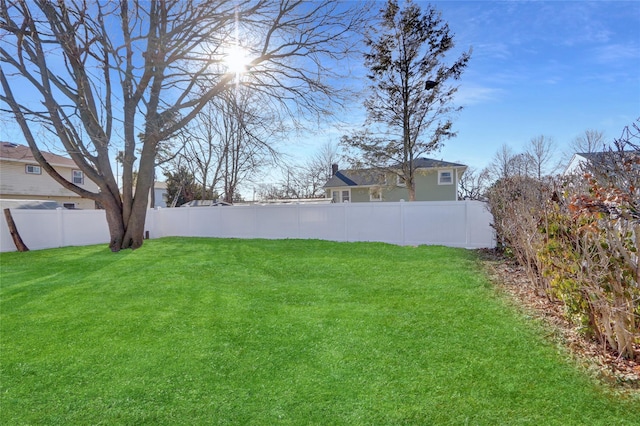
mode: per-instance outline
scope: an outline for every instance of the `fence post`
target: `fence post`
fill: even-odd
[[[63,214],[63,209],[62,207],[58,207],[57,209],[56,207],[58,234],[58,247],[65,247],[65,238]]]
[[[297,223],[296,238],[300,239],[300,203],[298,202],[296,202],[296,207]]]
[[[341,203],[343,207],[342,207],[344,219],[344,236],[343,241],[349,241],[348,238],[348,220],[347,205],[350,203],[343,203],[345,202]]]
[[[405,202],[401,198],[400,203],[400,221],[401,241],[401,245],[406,245],[405,223]]]
[[[260,233],[261,230],[258,219],[258,209],[259,205],[254,203],[253,208],[253,222],[254,238],[257,238]]]
[[[464,214],[465,220],[465,244],[468,248],[469,247],[470,241],[470,237],[469,210],[469,201],[465,199],[464,203],[465,215]]]

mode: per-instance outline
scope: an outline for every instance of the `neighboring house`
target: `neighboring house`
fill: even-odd
[[[96,204],[93,200],[82,198],[75,193],[65,188],[48,175],[36,161],[29,147],[7,142],[0,142],[0,199],[54,201],[66,208],[94,209]],[[84,174],[71,159],[48,152],[42,152],[43,155],[59,174],[80,187],[92,192],[98,192],[98,186],[92,181],[84,176]]]
[[[339,170],[337,165],[333,165],[333,175],[324,186],[327,197],[332,199],[333,203],[344,202],[388,202],[404,200],[408,201],[409,194],[405,184],[397,174],[374,169],[344,170]],[[453,201],[458,199],[458,185],[460,178],[467,168],[465,165],[426,158],[419,158],[414,161],[415,169],[415,194],[416,201]]]
[[[165,208],[167,207],[168,199],[167,182],[162,182],[156,181],[154,184],[154,207],[158,207]]]
[[[607,163],[616,162],[621,158],[621,155],[629,156],[633,155],[637,156],[640,155],[640,151],[624,151],[620,152],[616,151],[604,151],[606,152],[575,153],[572,157],[568,165],[563,173],[565,175],[569,175],[583,172],[584,167],[590,164],[601,164],[606,167]]]

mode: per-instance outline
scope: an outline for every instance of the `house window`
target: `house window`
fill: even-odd
[[[25,168],[26,173],[29,174],[35,174],[40,175],[41,173],[41,167],[36,165],[26,165]]]
[[[333,190],[332,193],[332,202],[334,203],[349,202],[350,200],[350,190]]]
[[[380,187],[373,187],[369,189],[370,201],[382,201],[382,191]]]
[[[72,173],[72,180],[73,184],[82,185],[84,184],[84,175],[82,171],[78,170],[73,170]]]
[[[441,185],[449,185],[453,184],[453,171],[451,170],[440,170],[438,173],[438,184]]]
[[[66,209],[74,209],[76,208],[76,204],[74,203],[63,203],[63,207]]]
[[[396,175],[396,185],[399,186],[406,186],[406,183],[403,177],[404,176]]]

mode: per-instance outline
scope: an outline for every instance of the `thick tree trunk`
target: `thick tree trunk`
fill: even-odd
[[[122,206],[113,199],[102,199],[101,202],[105,208],[106,218],[110,235],[109,249],[113,252],[119,252],[123,247],[123,240],[125,232],[125,228],[123,218],[123,213]]]
[[[134,204],[130,210],[128,223],[124,223],[123,210],[114,203],[108,203],[104,206],[110,235],[109,247],[112,252],[116,252],[125,249],[136,249],[142,246],[144,239],[144,233],[146,217],[146,199],[144,203],[139,201],[141,197],[138,197],[137,205],[134,197]]]
[[[143,245],[144,237],[144,232],[146,217],[146,200],[144,203],[138,202],[136,204],[136,199],[139,200],[139,197],[135,197],[133,206],[126,229],[123,242],[123,248],[137,249]]]
[[[154,176],[153,167],[155,160],[155,149],[145,145],[141,153],[140,167],[136,183],[135,194],[132,201],[130,212],[126,225],[126,229],[122,244],[122,248],[127,248],[136,249],[142,246],[144,241],[144,232],[148,202],[149,192],[153,185]]]

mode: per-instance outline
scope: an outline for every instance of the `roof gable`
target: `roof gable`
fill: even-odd
[[[27,146],[6,142],[0,142],[0,158],[4,160],[10,160],[27,163],[37,163],[30,148]],[[41,151],[45,159],[52,165],[70,167],[77,167],[76,163],[69,158],[65,157],[45,151]]]
[[[609,167],[623,159],[630,159],[636,156],[640,156],[640,151],[634,150],[627,151],[607,151],[593,152],[575,153],[562,174],[567,175],[583,172],[586,165],[595,165],[606,168]]]

